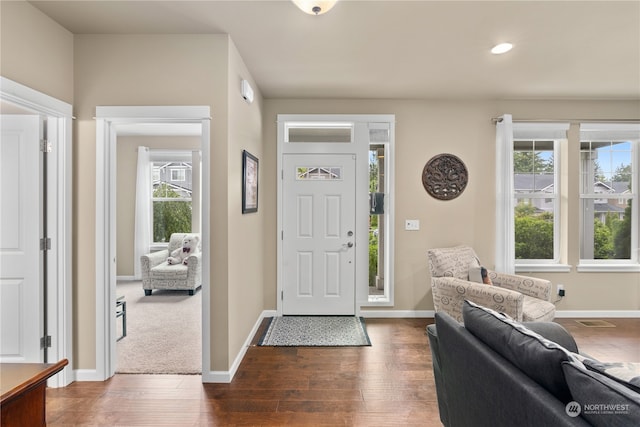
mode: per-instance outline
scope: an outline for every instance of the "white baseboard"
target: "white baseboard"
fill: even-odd
[[[116,279],[118,281],[138,281],[141,279],[136,279],[135,276],[117,276]]]
[[[47,387],[52,388],[58,388],[65,387],[77,380],[75,379],[76,371],[72,369],[67,365],[64,369],[51,377],[47,381]]]
[[[278,313],[274,310],[266,310],[261,313],[250,332],[235,359],[229,371],[215,371],[203,372],[202,377],[203,383],[230,383],[235,375],[248,349],[264,318],[276,316]]]
[[[558,318],[640,318],[640,310],[562,310],[560,311],[556,311],[555,317]]]
[[[556,318],[640,318],[640,310],[558,310],[555,315]],[[434,318],[435,310],[360,310],[360,316],[367,318]]]
[[[103,377],[99,375],[98,371],[95,369],[78,369],[74,371],[75,381],[106,381]]]
[[[231,371],[211,371],[207,372],[202,372],[202,383],[230,383],[233,378]]]
[[[367,318],[434,318],[434,310],[360,310],[360,316]]]

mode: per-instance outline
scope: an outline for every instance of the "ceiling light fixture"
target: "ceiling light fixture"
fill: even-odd
[[[328,0],[324,1],[320,0],[292,0],[295,5],[303,11],[308,14],[315,15],[320,15],[325,13],[329,11],[336,4],[337,0]]]
[[[492,54],[503,54],[511,50],[513,46],[511,43],[500,43],[492,48],[491,51]]]

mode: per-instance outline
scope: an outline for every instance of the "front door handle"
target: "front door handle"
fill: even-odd
[[[349,243],[344,243],[342,246],[342,250],[348,250],[348,249],[353,247],[354,245],[354,243],[352,242],[347,242]]]

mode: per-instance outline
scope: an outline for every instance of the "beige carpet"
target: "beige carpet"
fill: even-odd
[[[117,342],[117,356],[116,373],[179,374],[201,374],[201,288],[193,296],[189,296],[187,291],[176,291],[154,290],[151,296],[144,296],[141,282],[118,282],[116,296],[124,295],[127,306],[127,336]],[[117,335],[121,334],[121,318],[117,318]]]

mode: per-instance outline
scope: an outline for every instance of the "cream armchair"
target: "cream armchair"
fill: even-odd
[[[489,271],[488,275],[493,285],[469,281],[469,269],[476,269],[482,266],[473,249],[467,246],[456,246],[458,247],[432,249],[428,251],[429,266],[431,275],[431,283],[435,312],[443,311],[462,322],[462,304],[465,299],[506,314],[518,321],[552,321],[555,315],[555,305],[551,302],[552,294],[552,283],[547,280],[517,275],[513,275]]]
[[[184,290],[188,290],[189,295],[194,295],[196,289],[202,285],[201,274],[202,267],[201,256],[200,250],[187,258],[187,265],[180,264],[174,265],[168,265],[167,260],[170,253],[181,246],[185,233],[173,233],[170,238],[170,241],[167,249],[151,253],[141,256],[142,284],[146,296],[151,295],[153,289]]]

